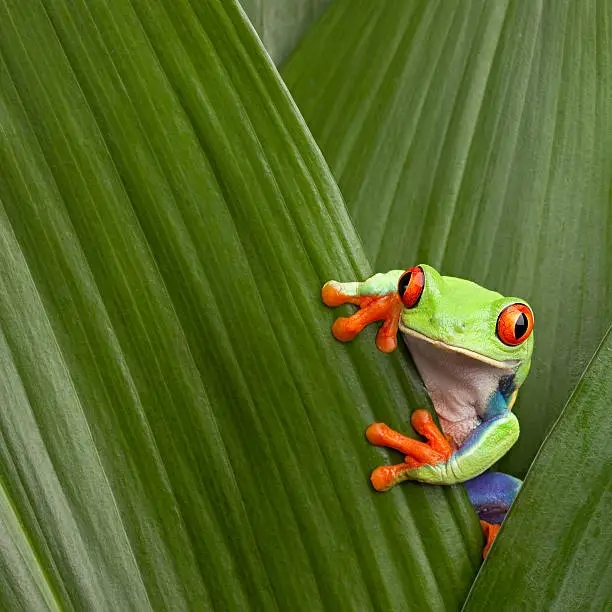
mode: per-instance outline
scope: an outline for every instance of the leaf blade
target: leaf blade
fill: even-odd
[[[13,245],[1,250],[4,283],[14,283],[0,293],[0,319],[30,384],[30,394],[19,402],[2,386],[1,430],[5,438],[0,468],[9,496],[20,508],[26,532],[62,608],[186,609],[195,607],[320,609],[325,606],[390,607],[456,605],[469,586],[477,560],[480,533],[464,493],[408,486],[381,497],[370,490],[367,473],[386,457],[366,444],[362,432],[375,414],[392,422],[425,397],[404,378],[405,364],[378,354],[365,340],[348,347],[335,344],[328,330],[334,315],[319,303],[320,284],[332,275],[367,275],[368,266],[329,172],[257,41],[235,7],[219,2],[94,2],[8,2],[0,6],[1,104],[0,129],[2,237]],[[4,350],[2,379],[17,381]],[[32,605],[39,600],[31,583],[21,586]],[[23,414],[31,414],[20,436],[13,431]],[[14,585],[11,575],[0,574],[3,583]]]

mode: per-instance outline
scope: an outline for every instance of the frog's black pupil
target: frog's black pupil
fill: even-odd
[[[412,274],[412,272],[406,272],[400,279],[398,287],[398,291],[401,299],[403,297],[406,290],[410,282]]]
[[[526,332],[528,328],[528,321],[526,315],[522,312],[516,320],[514,331],[516,340],[520,339]]]

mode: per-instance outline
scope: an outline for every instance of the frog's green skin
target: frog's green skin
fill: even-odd
[[[517,418],[511,411],[518,390],[529,372],[534,342],[533,333],[522,343],[515,346],[504,344],[496,334],[497,320],[504,308],[515,303],[526,304],[521,298],[503,296],[467,280],[443,276],[430,266],[421,265],[425,278],[424,288],[416,307],[401,309],[399,328],[429,392],[444,433],[452,438],[455,450],[448,460],[434,465],[425,465],[403,472],[401,480],[410,479],[433,484],[450,484],[467,481],[480,475],[502,457],[519,438],[519,426]],[[342,295],[359,297],[389,295],[398,290],[398,281],[406,270],[393,270],[383,274],[377,274],[363,282],[339,283],[332,281],[326,284]],[[508,476],[510,489],[516,494],[516,480]]]
[[[443,276],[430,266],[421,265],[426,279],[424,289],[417,306],[410,309],[402,308],[400,330],[429,391],[444,432],[450,434],[458,448],[448,462],[420,467],[406,474],[407,478],[434,484],[451,484],[472,479],[490,467],[504,455],[519,438],[519,426],[517,418],[511,411],[518,389],[529,372],[534,341],[533,333],[518,346],[507,346],[496,335],[497,318],[505,306],[525,301],[515,297],[505,297],[468,280]],[[383,295],[397,290],[398,281],[405,270],[394,270],[384,274],[379,274],[356,286],[357,295]],[[463,386],[459,392],[453,380]]]

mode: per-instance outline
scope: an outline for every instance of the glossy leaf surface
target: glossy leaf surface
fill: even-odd
[[[348,346],[334,342],[329,330],[335,314],[322,306],[318,293],[324,280],[364,277],[370,270],[331,176],[273,68],[237,7],[224,1],[116,0],[11,0],[0,5],[0,521],[0,607],[4,609],[350,609],[453,609],[464,599],[479,562],[481,533],[462,488],[437,488],[408,484],[381,496],[367,482],[370,470],[391,456],[366,444],[363,429],[375,419],[408,431],[409,409],[428,403],[417,377],[398,357],[377,353],[371,333]]]
[[[509,1],[463,0],[449,1],[361,2],[338,0],[310,32],[283,72],[292,94],[333,171],[368,255],[380,271],[427,262],[446,274],[467,278],[507,295],[520,296],[532,305],[535,315],[535,352],[531,373],[520,393],[516,411],[522,426],[519,442],[500,463],[500,469],[519,475],[524,474],[550,426],[554,422],[612,317],[612,250],[609,246],[612,168],[612,4],[593,0],[577,3],[566,0]]]
[[[587,369],[554,428],[539,452],[522,489],[476,581],[465,608],[469,611],[492,610],[606,610],[612,604],[612,583],[609,572],[612,561],[612,510],[612,448],[610,444],[610,408],[612,402],[612,334],[609,332]]]

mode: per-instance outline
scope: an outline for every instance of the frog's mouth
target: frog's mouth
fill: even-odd
[[[493,359],[471,350],[451,345],[439,340],[435,340],[425,335],[404,326],[400,319],[399,328],[402,334],[407,334],[416,338],[427,342],[435,346],[444,351],[450,351],[461,354],[490,365],[491,367],[514,371],[520,362],[517,360],[510,360],[500,361]]]
[[[480,424],[498,391],[510,387],[520,361],[516,360],[498,361],[472,351],[432,339],[418,332],[404,327],[400,320],[400,327],[406,344],[430,396],[444,432],[452,437],[456,445],[460,446],[474,428]]]

